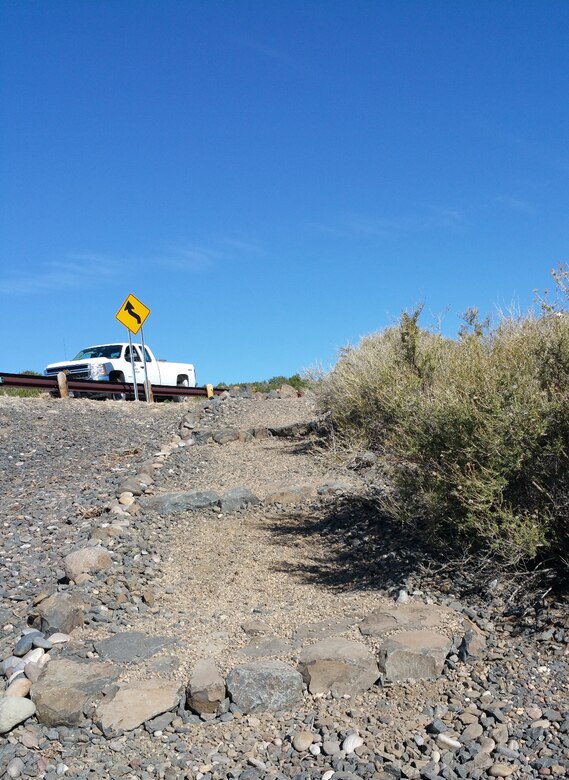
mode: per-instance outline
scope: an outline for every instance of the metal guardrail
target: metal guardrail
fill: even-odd
[[[0,392],[2,388],[37,389],[59,394],[59,387],[57,377],[48,377],[0,372]],[[95,394],[102,395],[119,394],[134,395],[134,387],[133,383],[102,382],[87,380],[67,379],[67,386],[70,391],[76,393]],[[163,398],[183,396],[193,396],[208,397],[208,388],[160,385],[151,385],[152,395],[156,398]],[[137,384],[140,399],[145,397],[143,384]],[[213,394],[218,395],[225,392],[225,388],[213,388]]]

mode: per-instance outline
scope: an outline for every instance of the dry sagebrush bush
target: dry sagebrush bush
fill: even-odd
[[[394,455],[398,464],[393,477],[393,490],[389,509],[401,520],[418,523],[431,534],[454,539],[455,543],[472,540],[511,562],[533,558],[543,549],[563,559],[569,554],[569,315],[561,313],[505,318],[491,331],[471,312],[467,318],[470,325],[456,342],[418,327],[419,311],[403,316],[400,325],[363,339],[358,347],[346,349],[320,388],[320,403],[330,412],[337,432]]]

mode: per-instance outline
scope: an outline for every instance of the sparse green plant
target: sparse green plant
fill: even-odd
[[[15,388],[4,388],[0,387],[0,394],[7,396],[24,398],[29,397],[39,397],[42,391],[37,389]],[[33,376],[43,376],[39,373],[32,370],[27,370],[20,372],[23,374]]]

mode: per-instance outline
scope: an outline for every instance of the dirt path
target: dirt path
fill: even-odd
[[[162,536],[164,555],[156,608],[136,623],[142,631],[177,636],[185,672],[203,655],[213,655],[224,671],[250,655],[293,660],[300,644],[295,631],[317,621],[356,622],[385,600],[372,591],[364,592],[355,585],[340,592],[301,575],[306,569],[317,568],[325,561],[330,548],[323,535],[304,533],[307,517],[320,518],[327,500],[317,495],[290,506],[260,506],[230,516],[208,510],[177,515],[175,521],[156,518],[150,537]],[[243,485],[262,497],[279,485],[288,486],[308,485],[316,487],[339,480],[346,484],[346,472],[340,475],[329,458],[312,449],[306,441],[275,437],[266,439],[182,448],[169,458],[160,486],[160,492],[200,489],[222,490]],[[239,428],[265,427],[309,421],[315,414],[311,400],[295,399],[242,404],[229,407],[218,424],[239,421]],[[264,636],[251,639],[242,627],[255,617],[265,625]],[[362,639],[355,629],[343,627],[342,635]],[[356,475],[351,476],[351,487],[355,492],[362,487]]]

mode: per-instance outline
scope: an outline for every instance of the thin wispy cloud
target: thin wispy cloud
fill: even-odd
[[[61,291],[91,287],[103,279],[107,280],[114,274],[116,269],[106,259],[97,255],[81,254],[69,255],[67,260],[49,262],[39,266],[37,271],[12,276],[0,281],[0,294],[9,295],[30,295],[38,293]]]
[[[172,246],[166,249],[166,251],[148,260],[154,265],[166,269],[196,273],[206,272],[212,269],[223,257],[223,253],[218,250],[207,247],[195,245],[189,245],[187,246]]]
[[[531,203],[523,199],[518,198],[505,195],[497,195],[494,199],[494,203],[504,208],[530,215],[536,214],[536,207]]]
[[[394,239],[407,235],[440,230],[456,230],[462,227],[467,217],[467,210],[456,207],[445,206],[436,204],[422,204],[411,213],[395,217],[357,213],[344,214],[333,224],[314,222],[309,224],[309,229],[322,234],[340,238],[353,240],[384,239]]]

